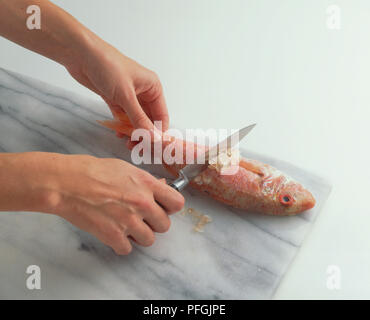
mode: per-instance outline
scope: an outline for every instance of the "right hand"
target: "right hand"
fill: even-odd
[[[20,186],[27,189],[22,192],[29,195],[33,192],[38,195],[38,204],[32,208],[22,208],[26,210],[39,211],[55,214],[67,220],[76,226],[94,235],[104,243],[113,248],[117,254],[128,254],[132,249],[129,237],[142,246],[151,246],[155,239],[154,232],[166,232],[170,226],[170,220],[168,214],[174,213],[182,209],[184,202],[183,196],[163,182],[157,179],[148,173],[124,161],[117,159],[102,159],[86,155],[67,155],[37,152],[20,154],[24,160],[20,162],[17,172],[21,175]]]

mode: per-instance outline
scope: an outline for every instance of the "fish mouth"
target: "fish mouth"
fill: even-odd
[[[306,193],[305,200],[303,202],[302,207],[304,211],[307,210],[311,209],[315,206],[316,202],[316,201],[312,194],[308,191]]]

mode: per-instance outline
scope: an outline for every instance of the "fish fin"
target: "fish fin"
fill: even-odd
[[[118,120],[97,120],[97,122],[103,126],[113,130],[119,133],[121,133],[127,136],[131,136],[132,133],[134,129],[130,123],[128,124],[125,123],[125,122]]]
[[[256,163],[255,163],[251,161],[245,160],[247,159],[242,159],[239,164],[240,167],[244,168],[244,169],[255,173],[262,176],[264,175],[263,171],[261,170],[261,166]]]
[[[131,127],[131,123],[128,116],[125,111],[124,111],[120,108],[111,108],[112,113],[115,119],[120,120],[118,121],[125,123],[123,124],[130,125]]]

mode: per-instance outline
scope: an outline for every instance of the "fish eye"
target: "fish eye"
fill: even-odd
[[[290,206],[292,205],[294,201],[292,196],[288,194],[281,194],[279,198],[279,200],[281,204],[286,206]]]

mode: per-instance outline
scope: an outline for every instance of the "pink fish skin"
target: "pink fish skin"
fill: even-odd
[[[204,171],[195,179],[190,184],[195,188],[205,192],[215,199],[232,206],[246,211],[274,215],[292,215],[297,214],[314,207],[315,201],[313,195],[300,184],[272,167],[255,160],[242,159],[239,165],[238,171],[233,175],[223,175],[212,168],[208,168]],[[260,168],[260,172],[256,171]]]
[[[205,193],[216,200],[247,212],[251,212],[272,215],[282,216],[298,214],[314,207],[315,201],[313,195],[300,184],[278,170],[268,165],[255,160],[246,159],[242,158],[239,164],[239,167],[236,173],[232,175],[226,175],[222,174],[216,169],[209,167],[205,170],[190,183],[192,187]],[[116,120],[97,121],[102,125],[124,135],[131,136],[133,129],[125,113],[115,114]],[[186,156],[186,150],[198,150],[191,143],[180,140],[172,140],[171,142],[183,144],[184,148],[184,160]],[[175,176],[180,169],[186,165],[173,165],[169,166],[164,163],[164,167]],[[164,143],[162,148],[166,148],[166,143]]]

